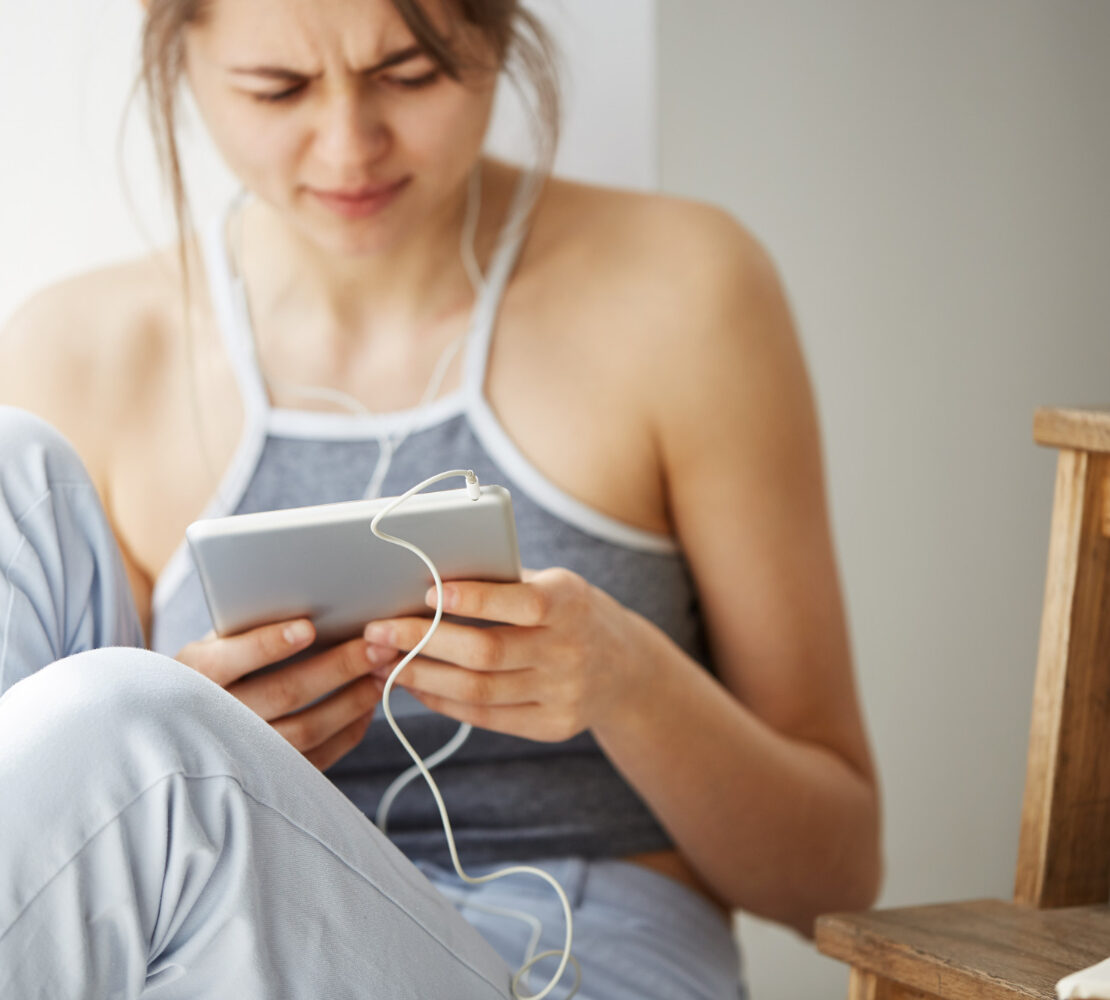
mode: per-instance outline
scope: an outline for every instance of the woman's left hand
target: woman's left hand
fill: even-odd
[[[535,572],[525,570],[521,583],[453,582],[444,584],[444,610],[452,614],[504,624],[479,627],[442,621],[426,647],[401,673],[396,682],[432,710],[481,728],[544,742],[563,741],[597,725],[611,713],[633,683],[634,668],[647,660],[635,647],[643,643],[645,621],[570,570],[556,568]],[[364,634],[369,643],[401,653],[413,649],[431,625],[426,618],[412,617],[378,621],[367,625]],[[383,685],[400,657],[376,672]],[[435,589],[428,592],[428,604],[436,606]]]

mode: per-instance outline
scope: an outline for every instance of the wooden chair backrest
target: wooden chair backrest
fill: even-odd
[[[1015,901],[1039,908],[1086,905],[1110,901],[1110,411],[1039,409],[1034,418],[1034,439],[1040,444],[1060,448],[1058,461],[1015,886]]]

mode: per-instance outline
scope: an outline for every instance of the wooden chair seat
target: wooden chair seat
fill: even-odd
[[[816,940],[820,951],[850,964],[849,994],[853,1000],[997,1000],[1034,997],[1055,1000],[1055,985],[1063,976],[1110,958],[1110,674],[1110,412],[1105,409],[1041,409],[1033,418],[1036,443],[1059,448],[1040,639],[1013,902],[983,900],[824,916],[817,921]]]
[[[920,1000],[937,996],[962,1000],[1056,1000],[1055,983],[1065,976],[1110,956],[1110,905],[1096,905],[1045,910],[1001,900],[988,899],[823,917],[818,925],[817,944],[821,952],[853,966],[850,993],[859,1000]]]

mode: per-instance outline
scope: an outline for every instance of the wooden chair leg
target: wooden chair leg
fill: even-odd
[[[924,993],[870,972],[853,967],[850,972],[848,1000],[938,1000],[934,995]]]

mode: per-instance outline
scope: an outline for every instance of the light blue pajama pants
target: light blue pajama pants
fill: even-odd
[[[520,876],[475,888],[431,864],[412,865],[349,800],[265,722],[208,679],[176,661],[146,650],[118,550],[89,477],[71,447],[51,427],[24,412],[0,406],[0,997],[22,1000],[155,997],[170,1000],[385,1000],[505,1000],[533,929],[522,919],[488,912],[486,907],[529,911],[544,923],[540,950],[562,946],[562,911],[552,890],[538,879]],[[574,906],[576,955],[583,967],[582,1000],[734,1000],[744,994],[730,929],[709,904],[679,884],[630,863],[573,859],[538,861],[561,880]],[[555,967],[553,961],[537,966],[530,987],[538,990]]]

